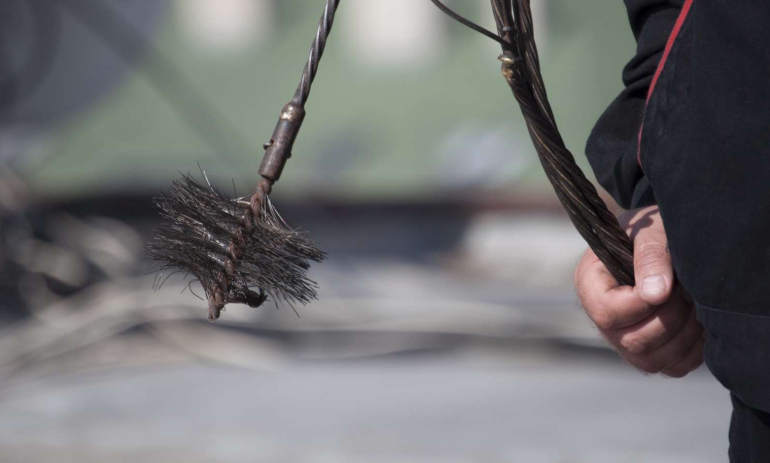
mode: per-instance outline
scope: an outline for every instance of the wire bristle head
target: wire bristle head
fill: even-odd
[[[219,313],[227,303],[243,303],[257,308],[270,297],[277,301],[282,300],[290,304],[298,302],[304,305],[317,297],[317,284],[308,278],[310,261],[319,262],[325,258],[325,253],[303,234],[291,229],[284,221],[266,197],[259,215],[255,215],[247,201],[228,198],[207,183],[203,185],[188,174],[173,182],[169,192],[157,196],[153,202],[161,209],[163,221],[152,240],[146,247],[149,258],[159,262],[159,272],[174,271],[192,275],[202,284],[209,302],[209,317],[211,321],[219,317]]]

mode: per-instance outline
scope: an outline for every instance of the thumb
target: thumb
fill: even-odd
[[[636,288],[638,294],[643,301],[652,305],[660,305],[669,299],[673,288],[674,278],[671,259],[667,245],[667,240],[662,220],[659,213],[647,214],[638,230],[634,240],[634,264]]]

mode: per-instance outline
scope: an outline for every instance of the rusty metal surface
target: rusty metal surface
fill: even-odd
[[[297,137],[306,113],[304,107],[293,102],[291,102],[284,106],[271,139],[265,146],[265,153],[258,173],[263,177],[268,179],[273,183],[278,181],[286,163],[291,154],[292,148]]]

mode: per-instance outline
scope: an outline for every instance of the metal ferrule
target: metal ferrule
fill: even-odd
[[[302,106],[294,102],[290,102],[283,107],[279,119],[269,143],[265,144],[265,153],[259,170],[259,174],[273,182],[275,182],[279,179],[287,161],[291,156],[291,151],[305,116],[305,111]]]

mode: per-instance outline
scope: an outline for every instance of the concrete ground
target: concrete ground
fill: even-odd
[[[641,375],[613,362],[578,361],[562,362],[515,362],[486,359],[476,353],[475,360],[412,358],[297,365],[279,371],[267,372],[201,365],[133,371],[27,383],[23,388],[4,393],[0,405],[0,454],[5,463],[70,462],[319,462],[406,462],[649,463],[726,462],[729,407],[727,393],[704,371],[678,381]]]

